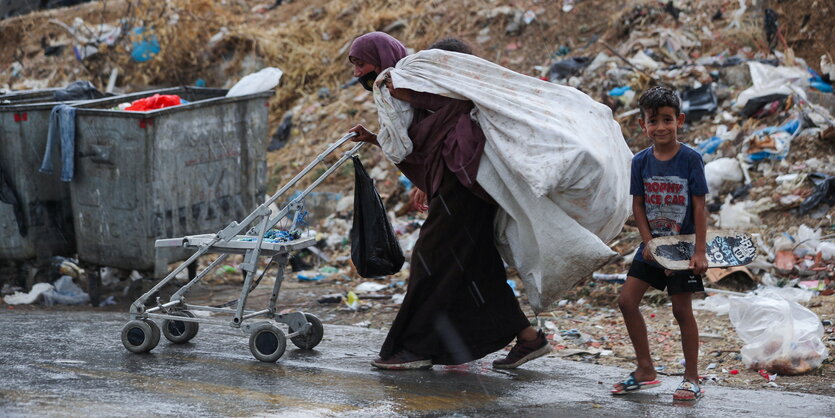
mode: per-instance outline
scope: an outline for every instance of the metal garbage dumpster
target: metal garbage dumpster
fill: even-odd
[[[61,104],[77,105],[85,101],[81,100],[57,102],[52,97],[58,88],[11,92],[0,96],[0,167],[7,183],[16,196],[20,212],[15,216],[15,207],[0,202],[0,260],[23,261],[48,258],[55,255],[72,256],[76,253],[69,183],[60,181],[58,174],[43,174],[38,171],[44,156],[52,107]],[[139,93],[110,97],[102,100],[127,101],[142,97]],[[51,149],[53,160],[59,161],[58,150]],[[22,222],[27,235],[21,234],[18,222]]]
[[[60,181],[58,176],[45,175],[38,172],[46,146],[48,127],[51,110],[56,104],[73,102],[54,102],[53,97],[54,89],[13,92],[0,96],[0,166],[6,185],[15,195],[18,207],[18,214],[13,205],[0,202],[0,260],[22,261],[59,255],[74,255],[75,245],[69,191],[69,185]]]
[[[121,99],[101,99],[77,105],[75,178],[70,184],[78,258],[81,262],[151,273],[155,278],[164,277],[171,262],[186,259],[192,251],[176,249],[156,251],[155,239],[219,231],[231,219],[242,218],[263,201],[265,194],[266,161],[265,157],[268,128],[268,99],[274,95],[272,91],[236,97],[225,97],[227,90],[184,87],[144,93],[144,97],[157,93],[178,95],[190,103],[146,112],[114,110]]]

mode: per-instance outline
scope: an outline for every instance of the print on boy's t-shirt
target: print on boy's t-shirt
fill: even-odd
[[[676,176],[653,176],[644,180],[645,204],[647,218],[652,236],[666,236],[679,234],[686,215],[689,202],[688,183],[687,179]]]
[[[691,196],[701,196],[707,194],[708,190],[704,174],[704,164],[700,154],[683,143],[680,149],[672,159],[664,161],[656,159],[653,154],[653,147],[646,148],[635,155],[632,161],[630,189],[630,194],[634,196],[642,196],[650,232],[653,237],[695,233]],[[643,261],[642,253],[644,244],[642,241],[633,260]]]

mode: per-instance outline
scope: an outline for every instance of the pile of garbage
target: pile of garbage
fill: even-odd
[[[284,2],[181,0],[163,3],[144,2],[129,11],[127,1],[109,2],[106,14],[91,3],[61,15],[36,13],[5,24],[7,28],[50,27],[37,44],[18,35],[28,32],[3,30],[0,38],[26,52],[0,61],[12,63],[0,73],[0,87],[17,89],[61,86],[76,76],[71,67],[90,74],[97,84],[127,91],[149,84],[230,86],[243,75],[273,64],[285,74],[271,105],[271,126],[275,127],[268,153],[269,191],[276,190],[341,134],[357,123],[376,131],[377,119],[371,94],[355,85],[345,54],[352,38],[370,30],[384,30],[417,51],[441,37],[462,34],[480,56],[522,73],[573,86],[612,108],[633,153],[650,145],[637,125],[636,98],[651,85],[667,85],[678,91],[688,121],[680,138],[703,155],[709,186],[710,228],[746,231],[756,238],[760,257],[746,269],[708,274],[710,286],[748,292],[761,285],[813,295],[820,313],[833,304],[835,289],[835,107],[833,56],[808,38],[832,39],[831,9],[802,18],[802,11],[830,7],[816,2],[736,1],[609,2],[601,0],[567,0],[556,5],[536,0],[473,2],[342,1]],[[317,306],[351,314],[394,312],[405,294],[410,255],[425,215],[408,206],[409,183],[381,153],[368,147],[360,155],[384,201],[407,262],[398,274],[377,278],[360,278],[350,261],[353,170],[349,163],[334,174],[305,201],[317,245],[292,257],[291,281],[329,290],[312,298]],[[544,325],[552,332],[557,353],[572,359],[628,362],[627,340],[614,305],[618,285],[594,279],[556,304]],[[744,366],[799,374],[822,364],[807,357],[775,357],[785,346],[764,344],[759,354],[741,352],[726,375]],[[722,370],[721,357],[748,344],[744,320],[731,335],[732,324],[725,317],[710,325],[704,335],[718,334],[727,345],[703,367],[709,371]],[[640,241],[636,226],[630,221],[610,246],[623,256],[600,273],[623,275]],[[666,322],[656,324],[667,371],[677,367],[674,331]],[[240,283],[239,261],[231,256],[208,283]],[[730,300],[709,296],[703,303],[730,310]],[[651,294],[653,316],[667,301],[663,294]],[[525,298],[515,272],[509,271],[511,285]],[[831,325],[821,331],[832,356]],[[814,346],[810,352],[827,367],[826,354]],[[370,324],[371,318],[350,322]],[[207,69],[203,62],[218,62]]]
[[[84,276],[84,270],[80,268],[75,260],[55,256],[51,259],[40,273],[45,277],[41,277],[42,281],[33,284],[27,293],[23,288],[6,283],[0,291],[4,303],[8,305],[14,305],[42,303],[47,306],[59,305],[79,305],[89,303],[90,299],[88,293],[78,286],[75,282]]]

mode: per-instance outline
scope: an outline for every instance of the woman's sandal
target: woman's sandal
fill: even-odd
[[[693,382],[686,379],[679,384],[674,393],[673,396],[674,401],[693,401],[697,400],[702,397],[704,393],[699,385],[699,384]],[[694,395],[691,397],[687,397],[677,396],[676,394],[679,390],[684,391],[690,392]]]
[[[656,380],[639,382],[635,379],[634,373],[630,373],[629,377],[623,381],[615,384],[614,389],[610,392],[615,395],[620,395],[645,389],[657,386],[663,383],[659,380]]]

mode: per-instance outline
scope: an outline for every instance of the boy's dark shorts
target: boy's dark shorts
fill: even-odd
[[[674,271],[671,276],[667,276],[664,269],[652,265],[641,261],[633,261],[629,270],[627,276],[635,277],[649,284],[653,287],[662,291],[666,288],[669,295],[673,295],[682,293],[705,292],[701,275],[694,275],[692,270],[678,271]]]

